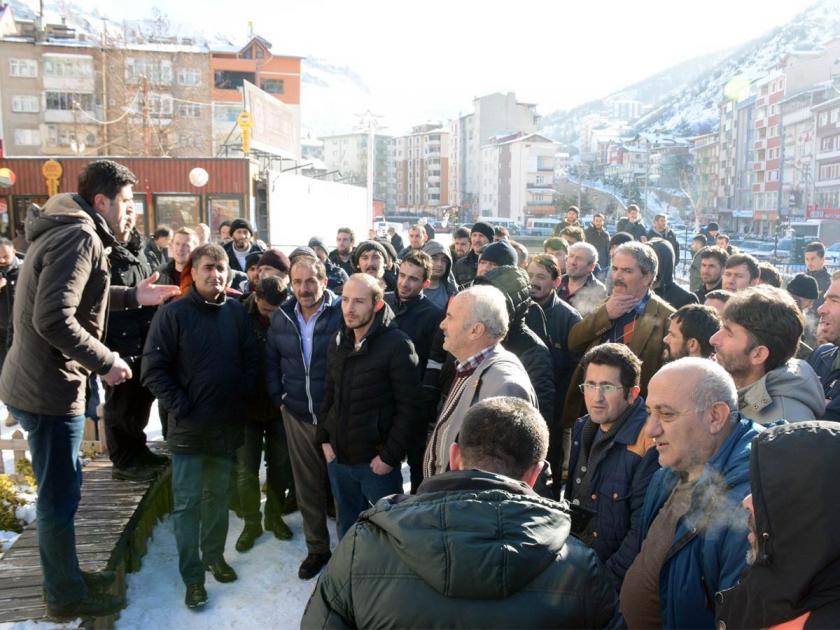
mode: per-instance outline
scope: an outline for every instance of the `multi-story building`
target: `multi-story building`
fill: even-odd
[[[782,144],[780,102],[785,94],[785,74],[780,71],[775,71],[754,84],[756,99],[753,107],[755,136],[752,148],[752,166],[753,174],[752,183],[754,223],[760,232],[770,233],[774,230],[779,218],[781,149]]]
[[[339,171],[342,182],[359,186],[367,186],[369,133],[360,131],[351,133],[328,136],[319,138],[323,144],[322,157],[324,164],[328,171]],[[381,203],[385,212],[391,214],[397,210],[397,185],[395,155],[395,137],[375,133],[373,148],[373,201]]]
[[[399,213],[439,215],[439,209],[450,206],[449,195],[449,177],[450,133],[449,126],[444,127],[438,124],[425,124],[414,127],[411,133],[396,138],[396,165],[397,205]]]
[[[791,220],[801,220],[805,218],[806,207],[813,203],[815,142],[815,117],[811,107],[826,100],[828,88],[824,85],[804,88],[780,101],[782,131],[780,213]]]
[[[815,207],[809,208],[808,218],[833,219],[840,219],[840,97],[835,97],[814,106],[812,110],[815,117]]]
[[[751,94],[735,103],[735,123],[736,127],[734,153],[735,166],[734,175],[735,181],[734,194],[734,204],[730,199],[728,207],[733,208],[732,215],[735,230],[740,231],[745,227],[751,227],[754,219],[753,206],[753,194],[752,187],[753,177],[752,149],[756,131],[753,124],[756,95]],[[727,178],[731,175],[728,171]],[[719,175],[722,181],[723,175]]]
[[[449,205],[455,208],[460,208],[462,204],[462,173],[461,152],[461,118],[459,117],[448,121],[449,133],[449,156],[448,199]]]
[[[553,180],[558,143],[540,134],[517,134],[496,139],[482,148],[482,193],[480,211],[481,216],[494,216],[510,218],[524,225],[527,216],[556,214],[557,210],[554,200]]]
[[[714,132],[691,138],[691,151],[694,175],[693,181],[692,200],[694,205],[695,217],[699,222],[705,222],[711,220],[719,220],[717,208],[719,184],[720,160],[719,153],[720,149],[719,134]]]
[[[460,123],[461,128],[460,141],[461,147],[460,158],[462,165],[462,194],[461,205],[474,215],[481,198],[481,183],[483,178],[482,159],[482,147],[494,138],[505,136],[515,133],[531,133],[536,132],[540,117],[536,112],[536,105],[518,102],[514,93],[495,93],[475,98],[473,102],[474,109],[473,113],[463,116]]]
[[[213,131],[214,151],[218,152],[220,148],[233,142],[239,147],[240,136],[236,121],[239,114],[243,109],[243,90],[245,82],[251,83],[289,107],[293,117],[292,124],[295,128],[290,134],[300,138],[301,57],[288,55],[276,55],[271,52],[272,44],[263,38],[252,34],[250,39],[243,47],[214,45],[210,51],[210,69],[212,73]],[[299,146],[290,151],[296,157],[300,155]]]

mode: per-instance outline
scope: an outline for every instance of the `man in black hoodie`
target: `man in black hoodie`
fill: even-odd
[[[653,238],[647,242],[655,252],[659,261],[659,272],[653,286],[655,293],[671,305],[674,309],[678,309],[685,305],[698,303],[697,297],[676,283],[673,278],[674,266],[674,251],[669,242],[660,238]]]
[[[832,422],[809,421],[782,425],[766,430],[753,440],[750,457],[750,494],[744,500],[749,530],[748,569],[737,586],[716,594],[716,611],[719,628],[840,628],[840,539],[836,534],[840,526],[840,504],[832,498],[836,496],[836,481],[840,475],[840,459],[836,456],[840,445],[840,425]]]
[[[429,287],[424,290],[424,295],[436,306],[444,312],[450,298],[458,292],[457,285],[452,271],[453,263],[449,249],[435,240],[429,240],[422,250],[432,258],[432,270]]]
[[[459,287],[468,286],[476,276],[478,265],[479,256],[484,246],[494,241],[494,231],[493,226],[485,222],[479,221],[473,225],[470,232],[471,250],[464,256],[456,261],[454,267],[454,274]]]

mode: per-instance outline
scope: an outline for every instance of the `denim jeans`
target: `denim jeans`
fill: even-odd
[[[76,549],[74,519],[80,500],[82,475],[79,457],[85,419],[84,415],[74,416],[47,416],[10,408],[10,412],[26,431],[33,469],[38,485],[38,497],[36,507],[39,550],[44,579],[43,584],[48,604],[59,606],[77,601],[87,596],[87,589],[80,570]]]
[[[402,492],[402,474],[400,468],[396,467],[389,473],[385,475],[378,475],[371,469],[369,464],[349,465],[339,463],[336,459],[327,465],[330,481],[337,507],[337,535],[341,539],[355,522],[360,514],[371,506],[382,497]]]
[[[294,489],[288,448],[286,442],[285,431],[282,422],[278,420],[267,423],[246,423],[244,430],[244,443],[237,451],[237,463],[236,480],[241,512],[247,525],[260,525],[260,506],[261,498],[259,474],[264,444],[266,465],[267,495],[265,512],[267,521],[280,517],[286,492]]]
[[[223,557],[228,528],[228,492],[234,463],[232,457],[214,456],[195,454],[172,453],[173,522],[179,559],[179,568],[184,584],[204,584],[205,571],[204,564],[213,562]]]

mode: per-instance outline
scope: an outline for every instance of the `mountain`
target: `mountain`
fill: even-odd
[[[358,116],[372,107],[373,99],[371,92],[361,77],[348,67],[335,65],[323,59],[308,56],[302,63],[301,96],[302,136],[308,135],[314,137],[351,132],[359,123]]]
[[[788,53],[818,50],[828,42],[840,36],[840,0],[822,0],[797,16],[785,25],[774,29],[763,36],[736,48],[697,58],[673,67],[601,99],[589,102],[567,111],[558,111],[543,117],[543,132],[558,141],[571,144],[578,139],[581,119],[590,114],[611,115],[611,101],[628,98],[641,101],[651,106],[649,111],[636,120],[629,122],[635,131],[657,131],[675,133],[681,135],[694,135],[716,130],[719,122],[718,107],[723,95],[724,86],[736,76],[751,82],[762,77]]]

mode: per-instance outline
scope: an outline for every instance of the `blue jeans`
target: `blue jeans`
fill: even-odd
[[[399,467],[394,468],[391,472],[385,475],[378,475],[371,469],[369,464],[347,465],[334,460],[327,465],[331,485],[337,507],[337,529],[338,537],[342,538],[358,518],[359,514],[373,505],[381,498],[393,494],[402,493],[402,475]]]
[[[222,558],[228,530],[228,511],[229,489],[234,462],[232,457],[213,456],[197,454],[173,453],[171,457],[172,467],[172,486],[174,506],[172,516],[179,558],[179,568],[184,584],[204,584],[205,570],[204,563],[210,563]]]
[[[85,419],[84,415],[72,416],[47,416],[10,408],[10,412],[26,431],[33,469],[38,485],[38,496],[36,508],[39,550],[44,579],[43,584],[48,604],[60,606],[83,599],[87,594],[87,588],[81,574],[76,550],[74,520],[81,494],[82,473],[79,457]]]

